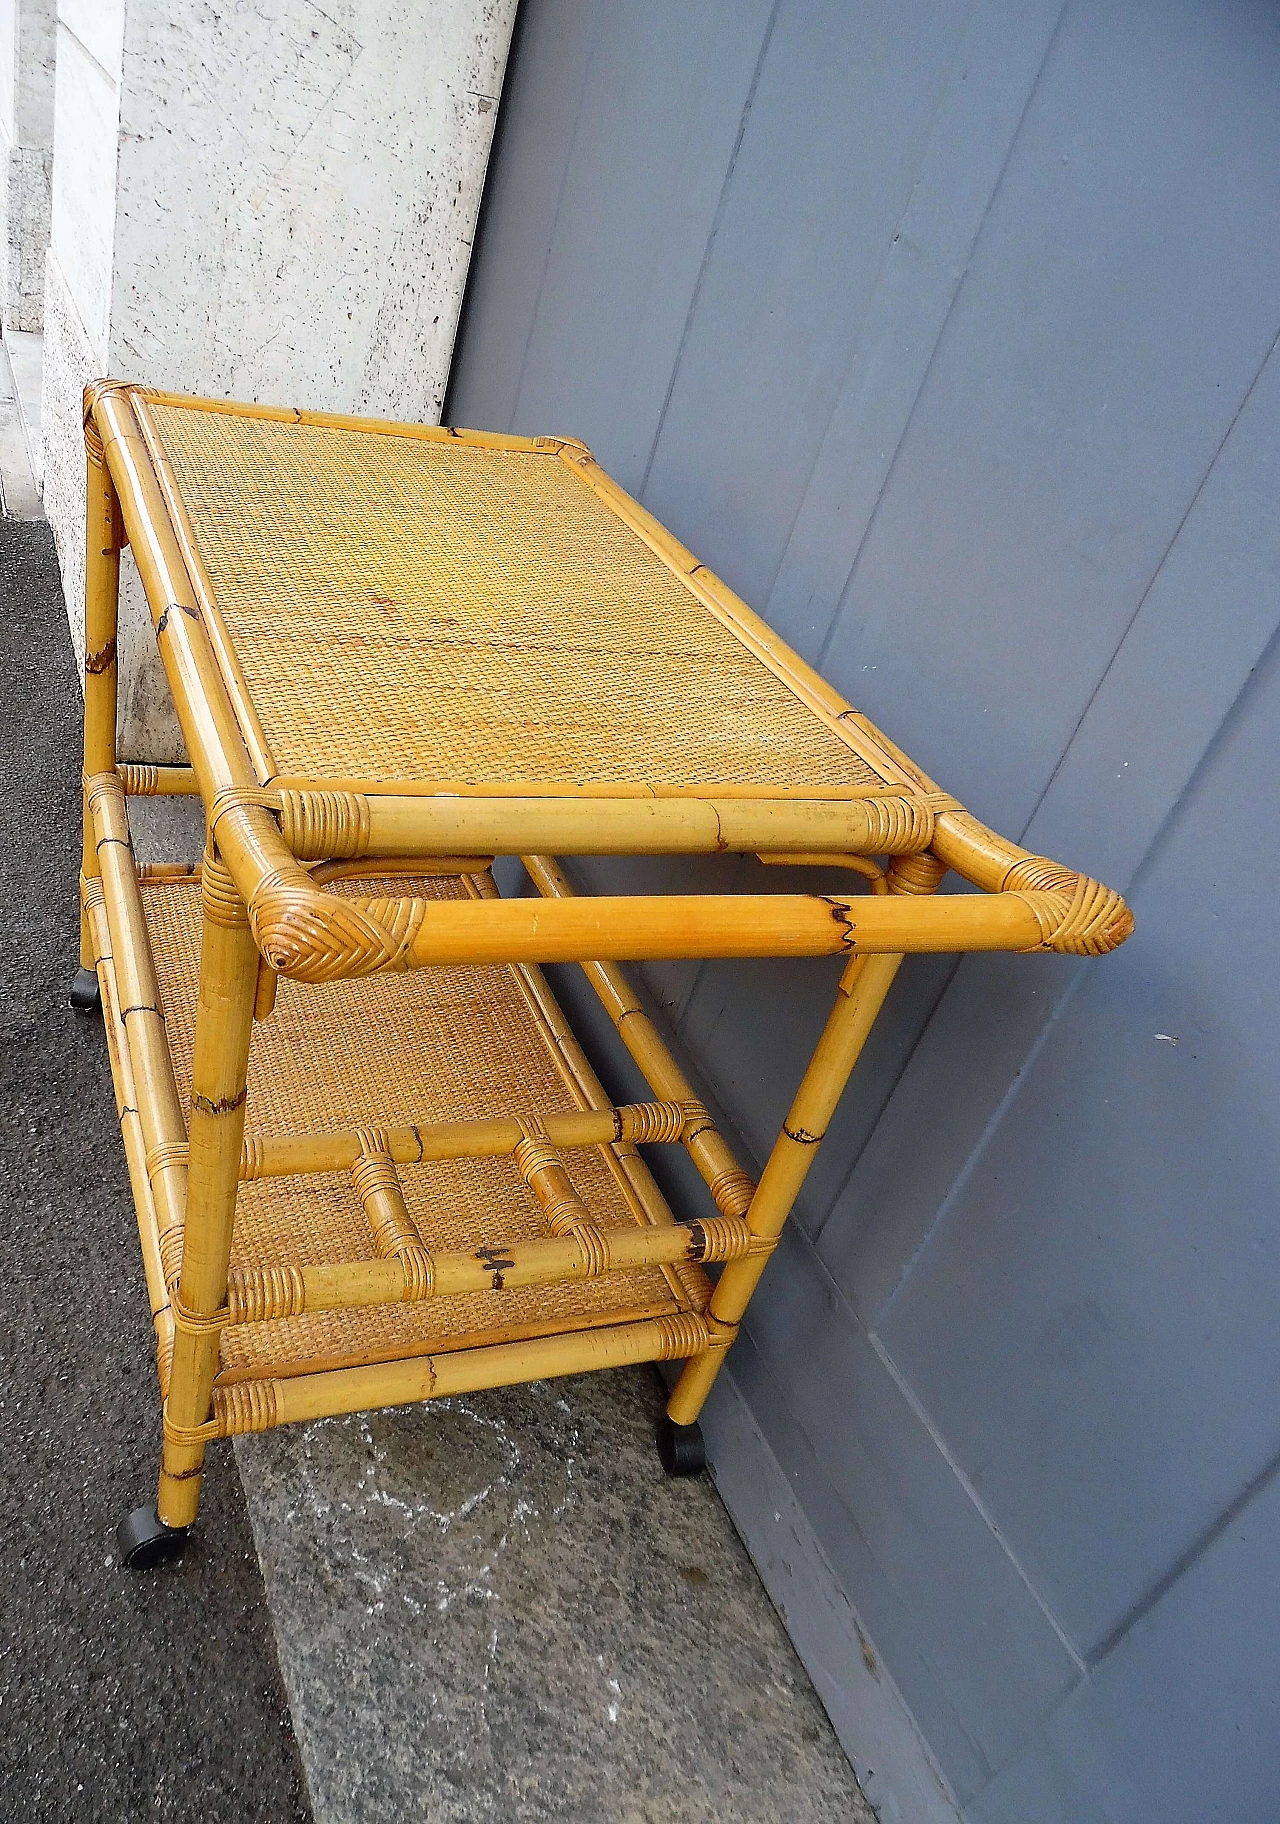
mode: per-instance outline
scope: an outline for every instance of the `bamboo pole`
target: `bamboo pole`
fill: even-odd
[[[281,790],[281,826],[288,847],[301,859],[347,855],[364,857],[445,854],[705,854],[729,852],[917,853],[928,848],[933,836],[934,812],[926,799],[890,794],[840,802],[817,798],[764,801],[665,797],[648,799],[538,796],[523,800],[508,797],[398,796]]]
[[[679,782],[652,780],[574,782],[562,778],[551,781],[477,781],[461,779],[368,779],[345,775],[298,775],[285,772],[270,781],[274,789],[321,793],[355,793],[369,798],[440,797],[535,800],[541,798],[601,801],[640,800],[787,802],[841,804],[903,797],[902,786],[856,784],[739,782]],[[956,802],[947,795],[938,793],[933,809]]]
[[[172,1350],[173,1326],[169,1293],[160,1245],[160,1223],[148,1176],[146,1145],[114,970],[106,908],[97,883],[86,883],[85,907],[94,944],[113,1087],[136,1214],[150,1308],[156,1335],[157,1365],[162,1397],[167,1391]]]
[[[87,418],[85,426],[86,474],[86,532],[83,778],[111,771],[115,767],[118,677],[117,639],[120,548],[120,508],[97,433]],[[82,873],[86,880],[100,876],[93,825],[86,794],[82,804],[83,826]],[[80,965],[90,971],[95,966],[91,933],[82,907],[80,930]]]
[[[565,437],[533,437],[388,420],[245,402],[214,400],[151,389],[134,388],[134,396],[155,405],[279,423],[364,432],[415,440],[554,457],[564,446],[584,451],[586,446],[576,439]]]
[[[125,794],[131,796],[199,796],[199,786],[193,771],[189,766],[121,763],[118,769]]]
[[[901,956],[884,955],[857,959],[844,974],[835,1003],[767,1163],[745,1219],[759,1250],[726,1266],[713,1292],[709,1315],[712,1346],[688,1360],[667,1405],[668,1416],[677,1424],[694,1424],[761,1275],[812,1163],[854,1066],[901,963]]]
[[[188,1196],[181,1276],[174,1311],[176,1332],[170,1388],[165,1408],[165,1441],[157,1504],[160,1517],[169,1526],[189,1526],[198,1508],[204,1446],[184,1436],[200,1428],[208,1417],[219,1353],[219,1314],[225,1300],[245,1114],[246,1079],[258,961],[246,911],[227,872],[207,856],[202,876],[204,913],[201,970],[194,1039]]]
[[[714,1217],[701,1222],[599,1229],[605,1251],[603,1262],[573,1234],[493,1245],[479,1250],[431,1253],[422,1261],[405,1261],[399,1248],[388,1248],[379,1259],[281,1268],[241,1269],[229,1274],[225,1321],[230,1324],[264,1322],[305,1313],[561,1284],[615,1272],[737,1259],[746,1255],[754,1244],[741,1218]]]
[[[124,797],[115,772],[93,776],[88,782],[87,797],[94,829],[113,968],[145,1149],[149,1181],[157,1212],[158,1235],[167,1283],[173,1285],[180,1264],[187,1189],[187,1130],[172,1067],[159,992],[131,847]]]
[[[1020,892],[914,901],[895,898],[787,895],[600,897],[543,905],[531,900],[502,900],[475,907],[453,903],[383,902],[375,923],[394,917],[404,934],[352,966],[337,968],[338,945],[320,944],[305,931],[302,920],[316,917],[311,907],[261,900],[257,927],[265,951],[284,973],[314,980],[367,972],[370,967],[419,967],[458,963],[625,961],[663,958],[797,956],[1038,949],[1064,915],[1063,894]]]
[[[188,577],[202,615],[203,623],[256,775],[262,781],[272,778],[277,768],[251,699],[248,686],[223,619],[166,451],[144,397],[135,393],[132,400],[134,416],[150,461]]]
[[[655,1360],[682,1359],[705,1337],[705,1324],[691,1313],[366,1366],[228,1386],[217,1393],[218,1433],[228,1435],[322,1417],[423,1401],[496,1387]]]
[[[396,1126],[384,1130],[387,1152],[395,1164],[402,1165],[466,1158],[497,1157],[512,1154],[524,1135],[517,1117],[484,1117],[455,1121]],[[556,1148],[571,1149],[608,1145],[618,1140],[637,1143],[678,1139],[688,1111],[673,1102],[663,1102],[545,1114],[547,1136]],[[244,1181],[351,1169],[361,1154],[361,1137],[358,1129],[322,1134],[254,1137],[246,1141],[239,1175]]]

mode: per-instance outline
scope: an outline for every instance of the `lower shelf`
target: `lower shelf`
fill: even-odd
[[[551,1115],[607,1105],[574,1061],[575,1043],[539,972],[516,967],[455,967],[315,986],[280,980],[273,1015],[253,1028],[246,1110],[246,1140],[497,1115]],[[218,1384],[302,1375],[704,1311],[711,1288],[700,1268],[684,1262],[535,1287],[315,1313],[223,1329]],[[346,1173],[336,1172],[244,1181],[238,1199],[231,1267],[246,1269],[359,1261],[373,1253],[365,1213]],[[432,1249],[479,1249],[549,1236],[543,1213],[508,1156],[402,1165],[400,1174],[408,1209]],[[199,876],[142,879],[142,900],[179,1096],[188,1103],[202,927]],[[620,1145],[578,1149],[565,1156],[576,1188],[600,1229],[616,1229],[670,1218],[633,1149]],[[465,898],[461,880],[399,877],[384,887],[368,879],[332,883],[332,890]]]

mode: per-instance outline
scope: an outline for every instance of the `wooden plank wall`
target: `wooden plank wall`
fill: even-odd
[[[964,1815],[980,1824],[1140,1824],[1275,1817],[1280,1529],[1278,1370],[1280,975],[1276,963],[1280,572],[1280,13],[1258,2],[1044,0],[647,0],[644,6],[525,0],[447,412],[454,423],[574,435],[854,700],[995,827],[1131,893],[1140,934],[1112,960],[922,959],[905,972],[733,1359],[734,1377],[876,1652],[904,1696]],[[776,1128],[833,986],[821,964],[651,967],[648,988],[757,1160]],[[752,862],[588,868],[591,883],[777,885]]]

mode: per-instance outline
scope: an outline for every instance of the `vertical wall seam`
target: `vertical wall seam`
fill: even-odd
[[[1036,1587],[963,1469],[952,1454],[943,1436],[876,1333],[868,1331],[868,1339],[877,1357],[948,1466],[1001,1549],[1077,1670],[1078,1680],[1088,1676],[1088,1664]]]
[[[848,1189],[860,1162],[915,1056],[915,1045],[901,1059],[885,1089],[874,1118],[867,1131],[865,1140],[850,1160],[831,1196],[827,1208],[810,1232],[816,1247],[820,1244],[821,1238],[836,1208]],[[963,958],[958,954],[952,961],[952,965],[934,998],[920,1029],[917,1046],[928,1030],[944,998],[950,989]]]
[[[909,1282],[916,1268],[973,1172],[986,1147],[1018,1097],[1030,1071],[1077,989],[1086,967],[1085,962],[1077,962],[1070,979],[973,1145],[908,1260],[903,1266],[896,1283],[875,1313],[867,1329],[873,1335],[888,1317],[899,1295]]]
[[[1254,1499],[1280,1473],[1280,1452],[1277,1452],[1244,1487],[1237,1496],[1148,1589],[1090,1654],[1087,1663],[1090,1668],[1096,1668],[1120,1645],[1125,1636],[1151,1612],[1174,1586],[1235,1522]]]
[[[584,60],[573,125],[563,167],[541,275],[526,334],[508,429],[513,430],[518,422],[530,351],[540,315],[542,299],[549,274],[581,123],[590,72],[596,55],[596,28],[593,22],[590,45]],[[513,33],[513,42],[508,54],[507,75],[504,79],[504,94],[512,70],[516,66],[515,53],[519,47]],[[517,32],[521,22],[517,16]]]
[[[743,106],[735,139],[727,164],[700,265],[691,294],[667,386],[656,422],[650,448],[636,495],[643,503],[694,319],[727,203],[728,195],[781,6],[781,0],[774,0],[765,28]],[[706,969],[706,959],[698,960],[674,1023],[675,1030],[681,1033],[687,1015],[695,999]]]
[[[954,79],[957,64],[963,61],[965,37],[978,1],[971,0],[963,26],[957,36],[954,57],[939,88],[927,127],[921,135],[913,173],[902,208],[896,214],[892,232],[884,245],[873,285],[869,289],[859,325],[831,392],[830,402],[821,433],[816,440],[804,487],[799,494],[773,573],[763,591],[764,603],[770,600],[789,551],[801,513],[847,380],[864,340],[868,319],[875,305],[894,246],[900,237],[902,226],[920,187],[921,173],[943,105]]]
[[[775,0],[763,33],[761,44],[743,106],[735,139],[727,164],[704,250],[690,298],[667,385],[640,483],[637,489],[637,498],[643,501],[679,373],[688,339],[727,204],[728,195],[782,1]]]
[[[814,668],[822,670],[833,636],[843,617],[862,557],[892,483],[902,452],[945,338],[952,317],[968,283],[973,257],[979,244],[1024,130],[1025,122],[1060,34],[1066,9],[1064,4],[1028,92],[998,174],[970,244],[964,267],[934,341],[917,390],[898,437],[880,489],[832,612],[829,624],[818,651]]]

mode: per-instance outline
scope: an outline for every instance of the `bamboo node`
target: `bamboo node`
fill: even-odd
[[[188,604],[177,602],[170,602],[165,606],[155,624],[157,638],[167,630],[171,615],[175,610],[193,620],[198,622],[201,618],[199,609]]]
[[[216,1434],[225,1437],[264,1431],[277,1423],[277,1384],[275,1380],[258,1380],[233,1383],[228,1386],[215,1388],[213,1398]]]
[[[929,852],[895,857],[891,862],[886,876],[889,892],[893,894],[927,896],[936,891],[947,871],[946,865]]]
[[[229,1275],[227,1293],[227,1321],[232,1324],[264,1322],[298,1315],[305,1310],[305,1289],[301,1271],[296,1267],[284,1265],[235,1272]]]
[[[201,888],[202,904],[205,917],[217,925],[231,929],[242,927],[248,923],[248,912],[230,871],[212,849],[206,851],[201,874]]]
[[[370,808],[368,798],[355,792],[282,790],[279,794],[281,828],[285,841],[296,857],[306,859],[357,858],[367,853],[370,837]]]
[[[686,1359],[703,1352],[708,1346],[709,1335],[707,1323],[702,1316],[694,1313],[680,1313],[661,1317],[655,1320],[660,1334],[660,1360]]]
[[[682,1140],[686,1119],[686,1108],[680,1104],[672,1102],[655,1102],[625,1106],[619,1110],[621,1132],[618,1138],[635,1144],[670,1143]]]
[[[727,1322],[716,1317],[713,1312],[708,1311],[704,1320],[707,1333],[707,1348],[726,1349],[735,1341],[739,1331],[739,1324],[735,1322]]]
[[[232,1096],[213,1099],[193,1091],[191,1097],[191,1105],[194,1110],[215,1118],[220,1118],[233,1113],[245,1103],[247,1095],[247,1085]]]

